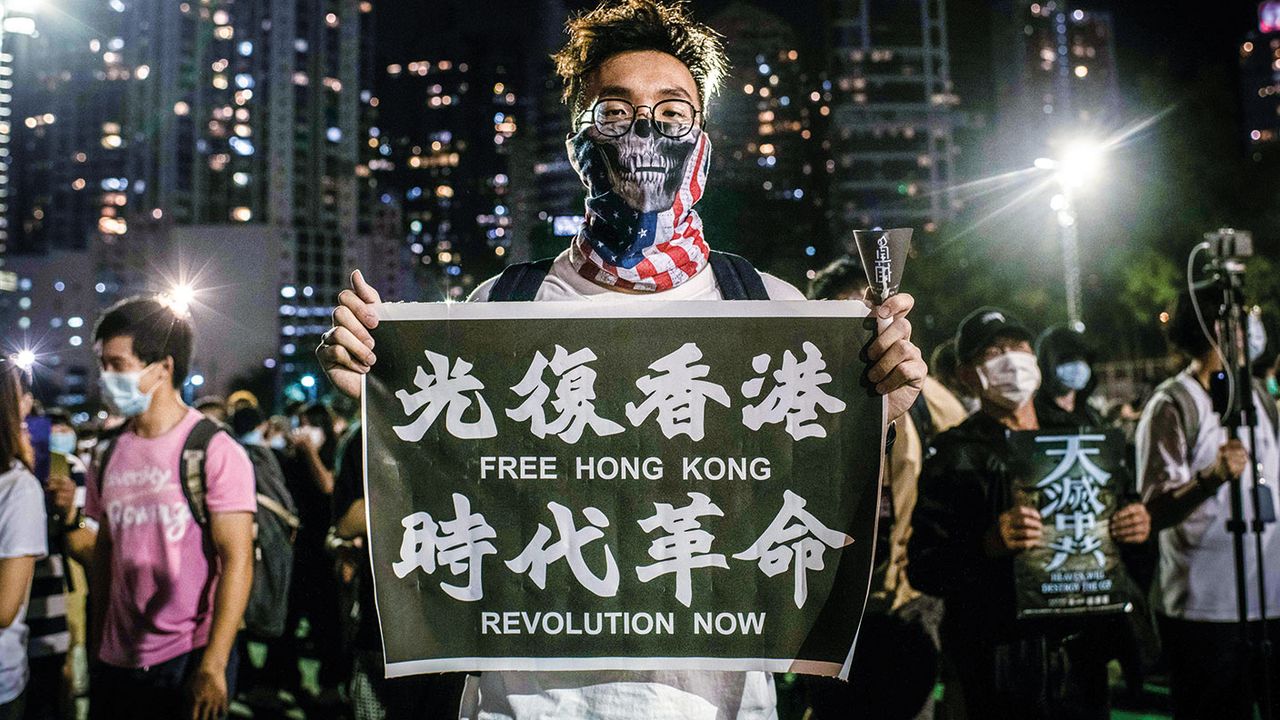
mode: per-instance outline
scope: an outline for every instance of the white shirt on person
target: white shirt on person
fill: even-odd
[[[48,554],[47,523],[43,489],[32,473],[16,459],[7,471],[0,475],[0,559],[31,557],[41,558]],[[28,628],[25,622],[26,606],[25,600],[13,622],[7,627],[0,629],[0,705],[13,701],[25,688],[28,676],[27,651]]]
[[[763,672],[681,671],[575,671],[571,672],[489,672],[469,677],[462,701],[461,718],[468,720],[520,720],[537,718],[623,720],[769,720],[777,718],[775,683],[771,674]],[[681,285],[658,293],[622,293],[599,285],[575,273],[566,250],[553,263],[534,300],[541,301],[658,302],[685,300],[720,300],[722,296],[710,265]],[[804,301],[806,296],[793,286],[766,273],[760,273],[771,300]],[[468,301],[487,301],[496,277],[478,286]]]
[[[1238,620],[1233,538],[1225,523],[1232,518],[1229,483],[1225,483],[1180,523],[1159,533],[1160,562],[1153,590],[1156,611],[1170,617],[1194,621],[1229,622]],[[1216,465],[1219,448],[1228,440],[1228,432],[1222,425],[1207,392],[1188,369],[1176,378],[1187,389],[1199,415],[1198,436],[1189,442],[1174,401],[1163,393],[1157,393],[1144,409],[1136,433],[1139,487],[1146,501],[1152,494],[1165,492],[1194,481],[1197,474]],[[1272,400],[1255,392],[1259,421],[1254,433],[1258,440],[1258,458],[1274,491],[1280,463],[1277,431],[1261,404]],[[1280,571],[1273,570],[1280,556],[1280,533],[1273,522],[1264,530],[1264,557],[1271,559],[1267,580],[1267,618],[1280,617]],[[1249,618],[1259,619],[1255,541],[1251,532],[1245,541]],[[1251,469],[1243,476],[1246,518],[1251,521],[1254,516],[1249,494],[1253,482]],[[1249,448],[1247,432],[1242,442]]]

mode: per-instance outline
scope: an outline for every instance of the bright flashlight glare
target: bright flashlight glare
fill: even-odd
[[[1102,165],[1103,148],[1097,143],[1085,140],[1080,140],[1072,143],[1067,146],[1058,165],[1058,171],[1063,184],[1069,187],[1081,187],[1096,177]]]
[[[14,363],[25,372],[30,372],[36,361],[36,354],[31,349],[23,349],[13,356]]]
[[[316,380],[314,376],[308,374],[301,377],[300,382],[301,385],[306,388],[311,388],[315,386]]]
[[[195,291],[189,284],[181,283],[173,286],[168,292],[161,294],[161,301],[177,314],[183,316],[189,315],[190,311],[191,305],[195,298]]]

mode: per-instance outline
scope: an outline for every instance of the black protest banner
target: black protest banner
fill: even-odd
[[[1012,466],[1018,479],[1014,492],[1014,501],[1040,511],[1044,532],[1039,546],[1021,552],[1014,558],[1017,618],[1124,612],[1129,610],[1128,581],[1115,544],[1110,535],[1110,519],[1118,508],[1119,479],[1123,476],[1124,439],[1118,431],[1014,432],[1010,438],[1013,449]]]
[[[376,600],[389,676],[448,671],[521,670],[686,669],[793,671],[845,677],[869,587],[884,440],[884,400],[867,387],[863,351],[873,332],[860,304],[791,302],[576,303],[383,304],[374,334],[379,361],[366,379],[363,396],[367,505]]]

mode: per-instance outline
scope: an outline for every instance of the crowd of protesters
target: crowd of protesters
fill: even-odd
[[[157,296],[126,299],[99,316],[93,333],[105,419],[78,427],[58,408],[39,408],[24,370],[0,359],[0,718],[219,718],[237,701],[265,715],[292,701],[315,717],[396,718],[450,717],[775,718],[781,712],[776,687],[788,687],[811,718],[1088,719],[1108,718],[1114,695],[1110,669],[1117,662],[1126,687],[1139,690],[1152,670],[1167,677],[1175,719],[1246,719],[1260,700],[1256,661],[1238,641],[1229,517],[1232,479],[1280,476],[1275,368],[1260,373],[1254,466],[1247,441],[1230,439],[1210,397],[1211,376],[1223,369],[1215,335],[1222,326],[1214,298],[1184,292],[1165,327],[1180,368],[1143,397],[1104,398],[1096,367],[1106,339],[1060,327],[1032,328],[998,307],[975,308],[932,354],[927,378],[906,317],[915,301],[898,294],[874,309],[883,326],[867,349],[870,376],[895,422],[885,466],[874,578],[849,682],[811,679],[785,686],[763,672],[644,671],[608,673],[486,672],[479,678],[447,674],[386,679],[369,561],[359,425],[348,409],[372,363],[378,293],[355,272],[317,354],[336,393],[333,403],[290,404],[242,391],[188,402],[182,392],[198,342],[186,310]],[[801,291],[730,256],[710,252],[692,204],[702,195],[709,147],[698,120],[726,62],[714,32],[689,20],[681,4],[628,0],[571,20],[568,45],[555,57],[575,119],[585,117],[568,147],[589,191],[588,220],[569,248],[551,262],[525,264],[478,288],[471,300],[803,300]],[[1114,426],[1125,428],[1133,462],[1116,477],[1120,503],[1107,528],[1120,549],[1134,611],[1111,617],[1018,621],[1014,612],[1014,557],[1043,543],[1043,517],[1014,498],[1010,433]],[[847,257],[817,275],[808,294],[816,301],[858,300],[867,290],[863,268]],[[676,168],[672,177],[622,182],[627,198],[605,190],[614,168],[602,167],[635,144],[646,156],[640,175]],[[1247,617],[1280,638],[1280,582],[1271,577],[1264,612],[1253,597]],[[642,218],[685,228],[672,242],[655,244]],[[1280,534],[1271,522],[1262,538],[1268,558],[1280,558]],[[303,683],[301,657],[318,661],[317,683]]]
[[[324,403],[291,403],[278,413],[247,390],[185,403],[181,393],[195,341],[190,319],[158,298],[134,298],[104,312],[94,329],[107,420],[77,427],[66,412],[34,401],[28,374],[7,357],[0,364],[0,522],[0,719],[94,717],[221,717],[235,698],[262,712],[293,702],[324,717],[456,717],[465,677],[447,674],[385,680],[368,562],[358,421]],[[1242,441],[1228,439],[1208,397],[1209,376],[1220,363],[1183,293],[1167,325],[1171,348],[1186,368],[1152,390],[1130,439],[1134,470],[1121,483],[1122,506],[1110,522],[1138,601],[1135,613],[1094,620],[1014,621],[1011,557],[1041,540],[1038,511],[1012,502],[1007,436],[1013,430],[1100,428],[1124,421],[1097,392],[1098,339],[1057,326],[1038,333],[999,308],[978,308],[932,356],[934,366],[914,407],[899,420],[887,459],[874,582],[849,683],[808,678],[797,686],[814,718],[844,717],[852,708],[874,718],[1106,718],[1114,695],[1107,665],[1116,660],[1130,689],[1138,689],[1153,668],[1169,679],[1177,717],[1248,717],[1255,693],[1247,659],[1235,643],[1232,559],[1225,524],[1227,480],[1249,472]],[[254,563],[254,522],[264,461],[282,477],[294,523],[291,582],[281,631],[263,637],[243,628]],[[204,520],[195,516],[180,471],[189,434],[206,418],[217,426],[202,463]],[[865,292],[865,275],[854,259],[830,265],[810,286],[813,299],[854,300]],[[1279,466],[1274,412],[1258,412],[1259,461],[1270,478]],[[1264,368],[1256,391],[1259,406],[1276,407],[1275,368]],[[317,682],[304,689],[299,659],[318,662]],[[251,642],[265,646],[258,663],[248,661]],[[1268,597],[1269,612],[1280,611],[1280,597]],[[1203,296],[1202,313],[1217,306]]]

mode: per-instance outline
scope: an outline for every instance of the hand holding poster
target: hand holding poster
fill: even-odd
[[[1010,436],[1018,482],[1014,490],[1014,502],[1038,510],[1044,529],[1040,545],[1015,556],[1016,607],[1018,619],[1056,615],[1128,612],[1127,580],[1115,542],[1110,535],[1110,521],[1118,506],[1118,490],[1125,445],[1119,431],[1016,432]]]
[[[377,603],[389,677],[422,672],[501,670],[692,669],[793,671],[845,676],[868,590],[884,440],[884,400],[865,386],[862,350],[872,335],[860,306],[852,303],[677,303],[613,305],[567,303],[382,305],[374,336],[380,360],[365,381],[363,414],[370,545]]]

